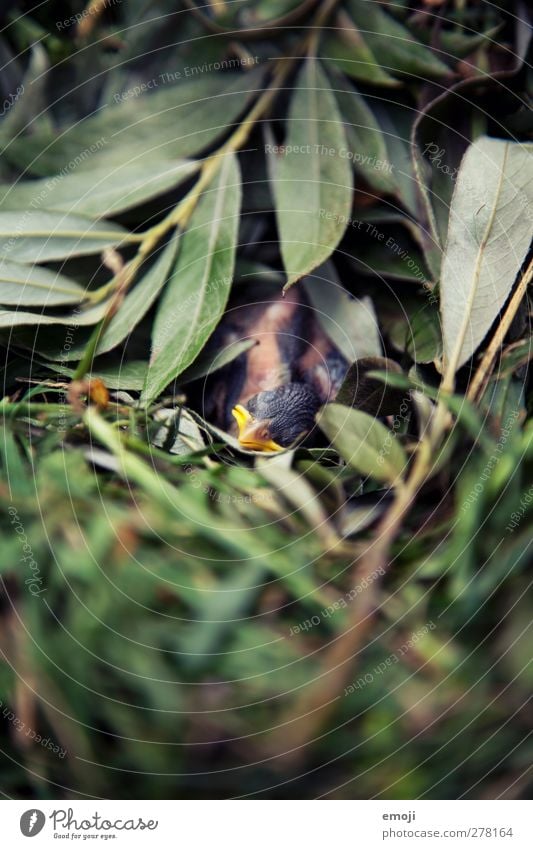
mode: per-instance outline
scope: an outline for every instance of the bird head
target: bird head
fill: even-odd
[[[238,424],[238,439],[243,448],[259,451],[279,451],[292,445],[311,430],[314,424],[315,415],[321,405],[318,395],[311,387],[302,383],[289,383],[275,389],[261,392],[249,399],[246,407],[239,405],[233,408],[232,413]]]

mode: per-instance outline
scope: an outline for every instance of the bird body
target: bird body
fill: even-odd
[[[347,371],[348,363],[326,334],[301,288],[293,287],[285,296],[277,291],[273,296],[229,307],[210,344],[219,351],[242,340],[251,340],[251,347],[229,364],[212,375],[203,393],[203,414],[213,423],[237,436],[243,447],[255,450],[274,451],[290,446],[313,430],[315,415],[320,406],[335,396]]]

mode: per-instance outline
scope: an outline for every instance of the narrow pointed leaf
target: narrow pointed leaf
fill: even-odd
[[[151,359],[142,399],[148,401],[155,397],[196,358],[219,321],[226,304],[233,276],[238,230],[241,196],[240,170],[234,154],[225,157],[216,180],[201,198],[183,237],[177,261],[160,303],[153,330]]]
[[[229,73],[224,75],[225,85],[221,86],[220,74],[202,74],[192,79],[178,79],[174,85],[165,80],[163,75],[155,80],[155,84],[150,92],[137,94],[134,87],[124,92],[117,92],[113,95],[114,103],[104,105],[97,112],[60,134],[52,130],[36,128],[32,134],[24,137],[23,144],[14,142],[5,146],[1,154],[22,169],[42,176],[92,170],[99,161],[122,163],[149,157],[157,160],[192,156],[210,145],[233,125],[250,100],[262,87],[263,70],[258,68],[244,74]]]
[[[185,370],[180,376],[180,383],[185,383],[194,381],[202,377],[208,376],[229,364],[255,345],[254,339],[241,339],[229,344],[223,348],[214,352],[206,350],[202,352],[192,365]]]
[[[394,166],[389,162],[386,143],[383,133],[365,99],[356,90],[342,75],[336,74],[333,80],[335,95],[341,111],[353,165],[369,185],[379,191],[390,193],[394,192],[396,185],[392,174]]]
[[[388,154],[388,160],[393,166],[392,175],[396,188],[395,194],[403,205],[412,215],[415,221],[418,220],[418,199],[417,184],[411,154],[410,137],[412,118],[403,107],[388,103],[386,105],[378,104],[374,110],[385,137]]]
[[[442,265],[441,292],[441,308],[445,357],[449,368],[456,370],[472,356],[509,296],[519,270],[528,252],[533,234],[533,146],[482,137],[470,147],[463,158],[451,204],[447,243]]]
[[[379,328],[374,308],[370,298],[357,299],[351,296],[335,278],[335,273],[329,262],[304,279],[304,287],[312,306],[316,311],[316,316],[324,330],[350,363],[361,357],[381,355],[382,351]]]
[[[422,254],[416,250],[407,250],[391,236],[384,241],[380,240],[376,245],[371,242],[359,251],[357,256],[353,258],[353,267],[361,274],[388,278],[423,283],[431,279]],[[371,232],[370,226],[367,232]]]
[[[345,133],[338,107],[325,74],[316,59],[308,59],[299,75],[291,101],[285,151],[274,164],[274,189],[278,230],[288,287],[327,259],[340,242],[347,225],[351,208],[353,180]]]
[[[98,253],[107,247],[115,246],[127,238],[129,233],[118,225],[79,216],[47,211],[31,211],[17,212],[0,212],[0,257],[21,262],[44,262],[68,257]]]
[[[57,273],[35,265],[26,265],[0,259],[0,304],[11,306],[54,306],[77,303],[84,299],[85,291],[79,284]]]
[[[366,0],[349,0],[348,8],[351,18],[359,29],[366,44],[375,55],[381,57],[381,62],[385,70],[393,74],[402,73],[425,77],[440,77],[450,74],[450,70],[432,50],[419,42],[402,24],[386,12],[380,4]]]
[[[326,405],[319,413],[317,419],[319,426],[331,441],[339,453],[349,465],[362,474],[370,476],[379,481],[395,484],[403,475],[407,462],[407,457],[395,434],[373,417],[363,412],[334,403]]]
[[[18,310],[0,310],[0,328],[27,326],[63,325],[67,328],[74,327],[90,326],[95,324],[103,318],[109,305],[109,300],[80,311],[76,311],[59,315],[51,315],[47,313]],[[64,343],[64,339],[60,340],[59,351]]]
[[[418,303],[412,305],[408,301],[401,307],[406,313],[391,326],[389,333],[392,343],[402,351],[406,351],[415,363],[430,363],[442,356],[442,332],[440,324],[440,318],[437,307],[431,303],[427,303],[421,309]]]
[[[335,29],[332,33],[326,31],[320,45],[320,55],[334,64],[345,73],[351,77],[366,83],[391,87],[396,87],[400,85],[388,72],[366,42],[363,35],[345,10],[340,10],[335,19]]]
[[[52,178],[0,185],[0,203],[3,210],[27,210],[36,198],[43,198],[42,205],[47,209],[98,217],[110,216],[134,207],[180,184],[197,170],[198,164],[193,161],[162,162],[141,160],[134,163],[111,164]]]
[[[88,373],[87,378],[101,378],[109,389],[132,390],[141,391],[144,384],[148,363],[144,361],[134,360],[122,360],[115,365],[105,366],[96,366]],[[72,379],[75,372],[75,368],[48,362],[42,364],[52,371],[67,378]]]

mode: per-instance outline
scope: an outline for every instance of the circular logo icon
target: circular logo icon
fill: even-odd
[[[27,837],[33,837],[40,833],[44,826],[46,819],[45,815],[41,810],[35,809],[30,809],[23,813],[20,819],[20,828],[23,835]]]

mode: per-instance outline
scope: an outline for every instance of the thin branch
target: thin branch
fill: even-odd
[[[507,306],[491,341],[487,348],[469,387],[467,395],[468,400],[473,401],[480,399],[492,371],[497,353],[501,348],[505,337],[525,295],[529,284],[533,277],[533,259],[522,276],[518,285]]]

